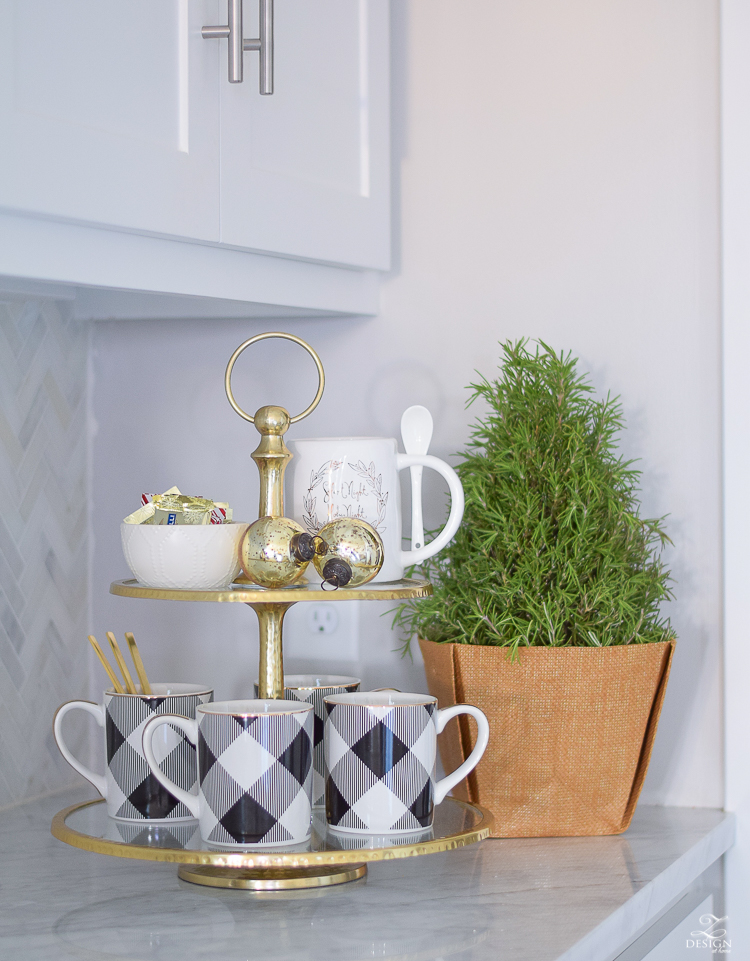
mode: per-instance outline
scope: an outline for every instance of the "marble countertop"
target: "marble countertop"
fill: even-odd
[[[491,961],[506,958],[516,961],[604,961],[643,928],[732,845],[735,819],[719,810],[639,807],[629,830],[622,836],[596,838],[489,840],[469,848],[407,860],[371,864],[365,879],[325,890],[261,894],[200,887],[178,880],[175,865],[117,859],[74,849],[52,838],[48,828],[54,813],[90,795],[78,790],[0,812],[0,956],[34,961],[69,958],[96,961],[251,961],[288,961],[370,959]]]

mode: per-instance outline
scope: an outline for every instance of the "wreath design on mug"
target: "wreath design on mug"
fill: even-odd
[[[327,473],[339,469],[344,461],[328,460],[316,471],[311,471],[309,487],[302,499],[303,507],[303,519],[309,533],[316,534],[324,524],[318,518],[316,511],[317,498],[313,494],[314,490],[321,484]]]
[[[355,464],[348,465],[356,474],[364,479],[374,494],[376,499],[377,516],[376,520],[372,525],[376,531],[381,532],[387,529],[382,526],[385,519],[388,497],[388,492],[383,493],[382,488],[382,474],[375,474],[375,463],[371,461],[367,467],[361,459]]]
[[[328,473],[337,470],[343,465],[343,461],[331,459],[323,464],[316,470],[311,471],[310,480],[306,495],[302,497],[303,509],[303,520],[310,534],[316,534],[325,523],[319,520],[316,509],[317,499],[314,492]],[[389,493],[382,490],[382,474],[376,474],[375,462],[370,462],[369,466],[360,460],[355,464],[347,464],[356,474],[362,478],[375,496],[377,516],[375,521],[372,525],[375,530],[381,533],[385,530],[384,523]],[[357,514],[353,515],[347,510],[347,514],[338,516],[354,516],[364,519],[360,509]]]

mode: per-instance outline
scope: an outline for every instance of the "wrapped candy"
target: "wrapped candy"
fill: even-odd
[[[232,509],[224,502],[217,502],[204,498],[182,494],[176,486],[161,494],[142,493],[141,498],[142,506],[123,520],[125,523],[159,525],[198,525],[221,524],[231,522],[233,518]]]

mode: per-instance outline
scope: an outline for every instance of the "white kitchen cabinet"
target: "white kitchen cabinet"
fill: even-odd
[[[223,243],[329,262],[384,269],[389,267],[388,17],[386,0],[275,0],[275,88],[273,96],[258,96],[257,54],[246,54],[244,84],[221,84],[221,234]],[[252,34],[257,36],[256,21],[246,15],[246,36],[250,21]],[[255,7],[255,0],[245,0],[246,11]],[[225,73],[226,50],[222,50],[222,77]]]
[[[1,0],[0,15],[0,207],[38,216],[214,242],[220,239],[219,119],[218,46],[200,40],[202,17],[216,17],[218,0],[29,0]]]
[[[389,267],[389,169],[388,0],[275,0],[275,91],[271,97],[258,94],[258,53],[244,54],[244,83],[227,83],[227,40],[202,39],[202,25],[227,23],[227,3],[217,0],[0,0],[0,275],[148,294],[150,311],[154,296],[215,298],[244,302],[320,312],[370,313],[373,309],[373,271]],[[245,37],[258,36],[258,0],[244,0]],[[129,264],[114,262],[126,252]],[[255,293],[253,277],[264,279]]]

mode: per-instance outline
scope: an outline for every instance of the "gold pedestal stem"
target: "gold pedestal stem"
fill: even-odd
[[[260,473],[260,490],[259,517],[284,517],[284,474],[287,463],[292,456],[284,443],[283,435],[290,423],[289,414],[281,407],[269,406],[260,409],[255,416],[255,426],[261,434],[260,444],[252,455]],[[260,647],[259,684],[259,698],[281,699],[284,695],[283,672],[282,628],[284,615],[292,603],[254,603],[250,605],[258,616]]]
[[[249,603],[258,616],[260,647],[259,678],[259,698],[279,699],[284,697],[282,635],[282,624],[285,613],[293,605],[294,601],[287,602],[261,603]]]

